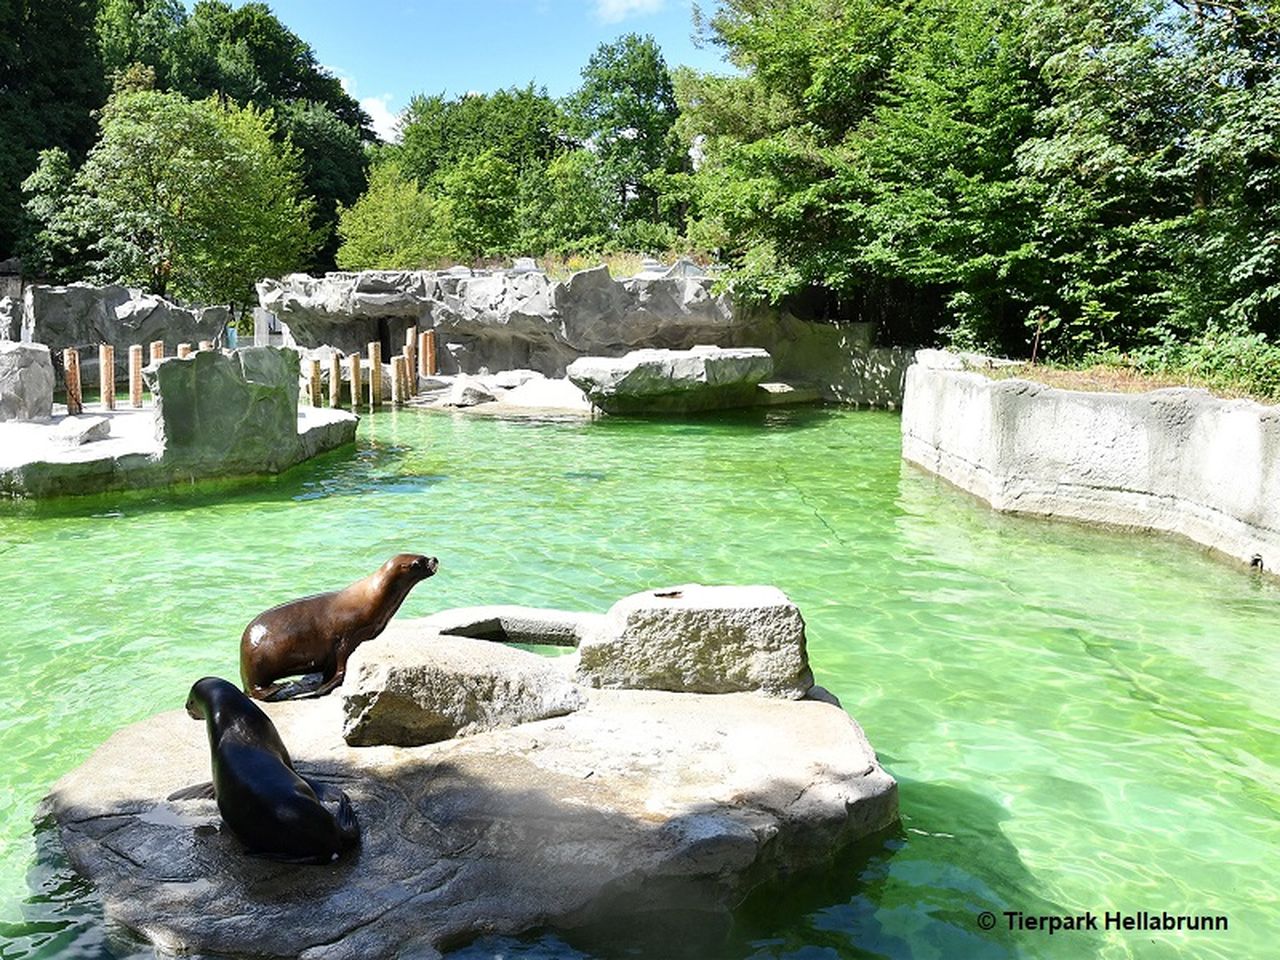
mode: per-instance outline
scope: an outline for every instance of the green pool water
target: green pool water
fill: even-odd
[[[50,505],[0,504],[0,957],[107,956],[124,948],[107,933],[91,892],[33,834],[31,814],[48,785],[121,725],[182,704],[191,681],[210,672],[235,678],[238,634],[257,611],[295,595],[342,586],[400,550],[440,556],[442,573],[410,595],[404,615],[478,603],[516,603],[599,610],[631,591],[688,581],[778,584],[805,613],[815,674],[861,723],[901,788],[902,826],[819,872],[767,890],[742,907],[722,956],[739,958],[954,957],[1269,957],[1280,942],[1280,588],[1177,541],[1001,516],[899,460],[899,419],[884,413],[802,409],[684,422],[515,423],[397,411],[364,419],[358,452],[332,455],[261,487],[155,495],[115,495]],[[1218,932],[1008,931],[1003,911],[1062,915],[1106,911],[1225,915],[1230,928]],[[548,935],[481,941],[458,952],[458,958],[597,956],[609,949]],[[995,930],[980,929],[981,911],[997,914]]]

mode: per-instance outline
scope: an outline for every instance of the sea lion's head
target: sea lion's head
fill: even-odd
[[[215,708],[216,703],[227,691],[238,692],[234,685],[223,679],[216,677],[204,677],[192,685],[186,704],[186,711],[192,719],[205,720],[208,711]]]
[[[406,582],[413,585],[434,575],[438,568],[438,560],[434,557],[405,553],[391,558],[383,565],[382,572],[387,577],[402,582]]]

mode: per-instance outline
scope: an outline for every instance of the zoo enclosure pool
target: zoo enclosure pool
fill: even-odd
[[[896,415],[802,408],[685,421],[512,422],[398,410],[365,418],[357,452],[331,455],[263,486],[0,506],[0,668],[0,957],[106,956],[107,936],[90,892],[55,861],[34,862],[30,815],[46,787],[121,725],[182,703],[191,680],[211,672],[235,678],[238,634],[256,612],[289,597],[344,585],[401,549],[440,555],[442,572],[411,595],[402,615],[490,602],[601,610],[630,591],[684,582],[773,583],[787,591],[806,615],[814,672],[858,720],[901,785],[902,828],[824,872],[750,900],[739,913],[727,957],[1265,957],[1280,938],[1280,659],[1274,651],[1280,589],[1175,541],[999,515],[900,461]],[[1003,911],[1065,915],[1089,910],[1227,915],[1227,932],[1009,931]],[[459,957],[595,955],[600,949],[545,934],[518,941],[479,941]],[[986,910],[1000,919],[988,932],[976,920]]]

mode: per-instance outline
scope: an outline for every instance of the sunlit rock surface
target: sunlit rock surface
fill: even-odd
[[[751,694],[701,695],[650,691],[590,690],[585,707],[565,716],[419,747],[352,747],[343,742],[341,698],[265,705],[301,772],[345,789],[361,822],[364,845],[332,867],[297,867],[248,858],[220,825],[214,801],[164,801],[172,790],[210,778],[204,726],[177,709],[123,729],[57,784],[44,802],[72,864],[94,883],[110,918],[169,951],[263,957],[350,958],[400,955],[427,956],[482,934],[629,922],[714,929],[752,886],[830,857],[849,844],[896,821],[897,790],[856,723],[839,707],[813,699],[788,701]]]

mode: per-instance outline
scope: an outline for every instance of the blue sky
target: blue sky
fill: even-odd
[[[692,41],[692,0],[415,0],[266,0],[277,16],[313,47],[320,62],[337,74],[374,119],[384,136],[414,92],[461,94],[535,82],[557,98],[571,92],[580,82],[579,72],[598,45],[629,32],[654,35],[671,67],[683,64],[704,70],[729,71],[718,47],[697,48]],[[714,8],[714,0],[704,0],[703,10]]]

